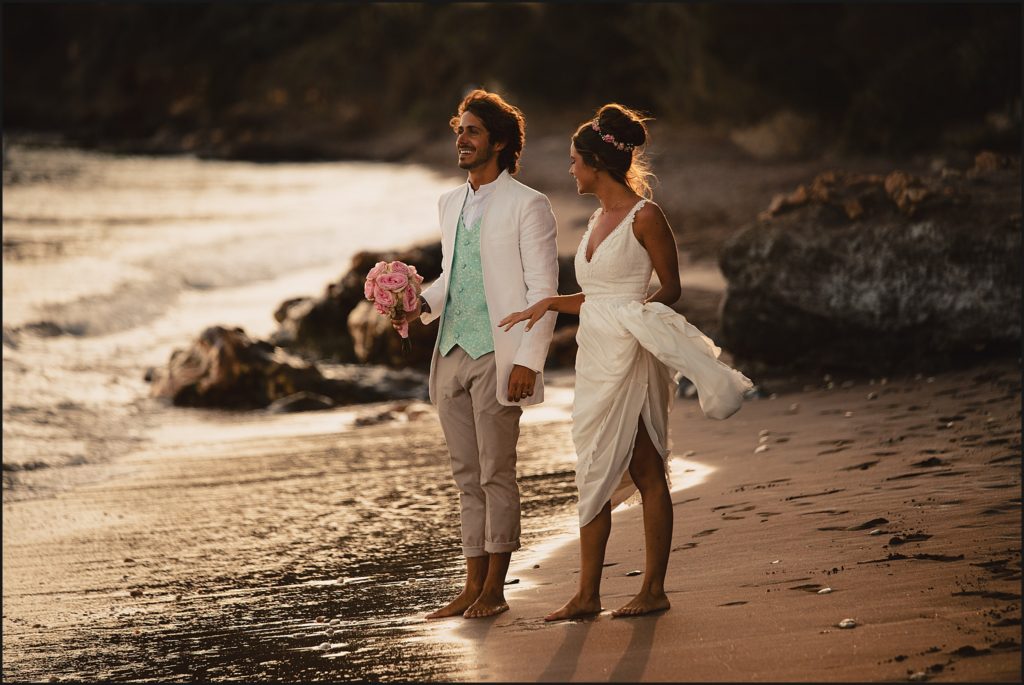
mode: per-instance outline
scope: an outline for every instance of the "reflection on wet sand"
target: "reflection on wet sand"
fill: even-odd
[[[260,437],[206,442],[156,447],[113,465],[104,480],[47,501],[24,501],[4,505],[5,675],[17,679],[146,679],[175,680],[239,678],[267,680],[448,679],[461,669],[462,650],[423,640],[434,628],[421,617],[457,589],[461,573],[457,501],[444,442],[433,413],[412,420],[337,433],[297,435],[271,427]],[[524,545],[528,550],[575,517],[570,438],[566,424],[525,423],[520,444],[520,468],[524,518]]]

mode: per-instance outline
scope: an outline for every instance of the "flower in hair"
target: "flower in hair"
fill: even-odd
[[[631,151],[636,147],[635,144],[622,142],[617,141],[612,134],[602,132],[596,120],[591,122],[591,128],[600,135],[601,140],[611,145],[621,151]]]

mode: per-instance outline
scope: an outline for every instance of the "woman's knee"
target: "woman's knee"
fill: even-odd
[[[659,455],[655,453],[653,459],[637,459],[635,454],[630,464],[629,470],[630,476],[634,483],[642,493],[653,488],[667,487],[663,465]]]

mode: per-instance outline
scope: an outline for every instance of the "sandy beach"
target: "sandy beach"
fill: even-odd
[[[671,416],[674,451],[708,470],[700,483],[674,491],[675,525],[667,586],[673,608],[657,616],[614,620],[608,611],[625,603],[639,587],[643,563],[641,510],[635,507],[615,513],[603,584],[604,613],[593,619],[546,624],[542,618],[574,593],[579,557],[574,536],[548,555],[515,563],[510,575],[520,580],[508,591],[512,610],[490,622],[451,621],[451,637],[475,644],[475,657],[459,677],[471,681],[903,681],[1018,681],[1020,677],[1020,370],[1011,362],[927,377],[824,382],[747,403],[739,413],[723,423],[704,419],[694,401],[678,400]],[[851,630],[837,627],[847,617],[857,622]]]
[[[426,403],[405,408],[410,419],[344,432],[339,412],[291,417],[269,436],[262,417],[240,420],[234,434],[194,413],[184,419],[193,443],[144,452],[107,467],[92,483],[50,499],[4,503],[4,675],[19,679],[229,678],[344,679],[374,641],[390,640],[392,666],[363,675],[379,679],[487,681],[895,681],[911,677],[955,681],[1016,681],[1020,675],[1020,373],[1013,360],[926,378],[775,380],[775,396],[751,401],[727,422],[706,420],[693,399],[679,398],[671,415],[676,516],[668,589],[674,608],[660,615],[614,620],[607,611],[594,619],[548,624],[542,618],[574,592],[577,563],[571,460],[554,473],[538,474],[536,465],[572,456],[565,410],[572,375],[560,377],[562,415],[553,406],[524,427],[519,470],[524,496],[524,550],[513,559],[507,595],[513,610],[491,620],[427,622],[420,617],[455,587],[458,577],[454,513],[435,506],[453,495],[451,484],[439,482],[430,492],[397,494],[379,481],[371,490],[353,489],[352,470],[338,455],[361,454],[386,468],[395,443],[416,445],[416,464],[437,466],[441,445],[436,415]],[[366,501],[437,526],[438,562],[409,549],[404,573],[382,568],[388,583],[360,587],[389,545],[386,524],[374,550],[346,550],[347,511]],[[603,591],[606,610],[624,603],[640,582],[643,561],[641,510],[635,507],[615,512]],[[326,633],[337,593],[364,593],[374,609],[354,628],[359,637],[340,643]],[[195,670],[209,652],[219,653],[223,669]],[[544,497],[557,505],[540,521],[535,502]],[[372,616],[392,616],[387,635]],[[857,621],[854,629],[837,627],[846,617]]]

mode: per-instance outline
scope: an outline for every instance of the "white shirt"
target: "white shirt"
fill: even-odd
[[[490,198],[497,184],[496,185],[497,178],[489,184],[482,184],[475,192],[471,184],[467,181],[468,192],[463,210],[463,216],[464,224],[468,227],[472,227],[478,219],[482,216]],[[499,176],[508,174],[507,170],[503,170]]]

